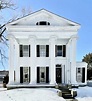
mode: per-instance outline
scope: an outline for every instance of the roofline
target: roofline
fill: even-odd
[[[76,22],[66,18],[57,14],[45,9],[40,9],[43,10],[44,10],[53,14],[60,17],[72,22],[77,23],[75,24],[82,25]]]
[[[52,12],[43,8],[41,9],[36,11],[24,16],[17,19],[6,24],[9,24],[19,20],[24,18],[35,13],[43,10],[53,14],[57,16],[67,20],[74,23],[78,24],[79,26],[82,25],[78,23],[71,20],[59,15]]]

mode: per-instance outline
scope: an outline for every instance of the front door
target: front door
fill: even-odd
[[[62,75],[61,77],[62,68],[56,68],[56,83],[61,83],[62,81]]]

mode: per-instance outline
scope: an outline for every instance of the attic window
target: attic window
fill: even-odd
[[[37,22],[36,25],[50,25],[50,23],[45,21],[39,21],[41,22]]]

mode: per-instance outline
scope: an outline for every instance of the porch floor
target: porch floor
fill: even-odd
[[[8,84],[7,87],[7,89],[11,89],[20,88],[55,88],[55,85],[53,84]]]

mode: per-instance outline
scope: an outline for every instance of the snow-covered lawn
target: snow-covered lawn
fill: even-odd
[[[92,87],[91,87],[85,86],[87,87],[78,87],[80,88],[76,89],[77,91],[77,95],[76,99],[78,99],[78,101],[92,101]]]
[[[7,90],[3,88],[0,88],[0,101],[67,101],[61,97],[60,98],[57,94],[57,90],[53,88],[28,88],[30,89],[26,88],[17,89]],[[80,87],[77,89],[76,89],[77,91],[77,95],[79,95],[75,98],[79,100],[77,101],[92,101],[92,87],[87,87],[87,86],[85,87]]]
[[[57,90],[50,88],[32,88],[28,89],[24,88],[22,89],[16,89],[5,91],[3,91],[3,88],[0,92],[0,101],[65,101],[63,98],[58,96],[57,94]]]

